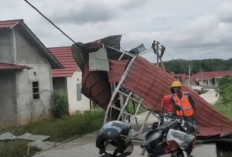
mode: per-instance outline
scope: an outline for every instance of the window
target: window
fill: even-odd
[[[33,99],[39,99],[40,98],[39,91],[39,82],[37,81],[33,82],[32,81],[33,95]]]

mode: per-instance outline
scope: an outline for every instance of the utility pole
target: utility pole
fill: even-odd
[[[159,55],[159,43],[160,42],[156,41],[156,45],[157,59],[157,65],[159,68],[159,58],[160,60]]]
[[[189,64],[188,67],[188,85],[190,89],[191,87],[191,74],[190,76],[191,72],[191,68]]]

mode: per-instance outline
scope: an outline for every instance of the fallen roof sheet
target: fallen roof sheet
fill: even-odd
[[[125,80],[122,85],[124,88],[129,90],[140,96],[144,101],[144,105],[154,110],[161,110],[161,105],[162,99],[165,95],[170,94],[170,87],[172,83],[175,80],[170,73],[165,72],[145,59],[141,57],[137,57],[130,70]],[[200,131],[199,137],[220,136],[224,136],[230,134],[232,131],[232,122],[227,118],[221,114],[217,111],[213,109],[213,107],[197,94],[193,91],[187,87],[183,87],[183,90],[190,92],[192,96],[195,101],[196,107],[196,117],[199,127],[199,133]],[[115,65],[111,65],[111,70],[109,73],[109,80],[113,80],[111,83],[119,82],[121,76],[114,76],[113,72],[115,71],[114,67],[117,67],[121,65],[121,61],[113,61]],[[111,78],[113,76],[115,77]]]
[[[161,101],[164,95],[170,94],[170,89],[171,83],[175,80],[172,75],[162,70],[142,57],[137,57],[127,75],[122,85],[126,89],[140,96],[144,101],[145,106],[154,110],[159,110],[161,107]],[[80,63],[83,74],[82,83],[82,91],[84,95],[98,103],[98,104],[104,108],[106,108],[108,104],[111,97],[110,83],[118,83],[122,75],[128,64],[129,59],[126,57],[119,61],[112,57],[111,51],[107,51],[110,62],[110,72],[96,71],[89,71],[88,64],[88,53],[92,52],[92,48],[88,49],[88,47],[92,44],[88,42],[88,46],[84,44],[81,44],[79,51],[76,51],[74,47],[73,49],[74,56],[81,56],[80,54],[85,56],[84,60],[76,59],[77,63]],[[190,92],[195,101],[196,105],[196,118],[198,122],[199,129],[199,133],[198,137],[204,138],[217,136],[222,137],[232,133],[232,122],[227,118],[221,114],[217,111],[213,109],[214,108],[193,91],[187,87],[183,87],[183,90]],[[108,43],[103,42],[107,48]],[[81,47],[85,47],[85,49],[81,48]],[[75,47],[77,45],[72,45]]]

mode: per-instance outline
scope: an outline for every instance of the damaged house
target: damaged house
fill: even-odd
[[[106,114],[104,122],[114,119],[123,119],[123,115],[128,115],[133,118],[135,118],[138,111],[138,107],[143,106],[148,109],[153,110],[160,110],[162,98],[166,95],[170,93],[170,87],[175,78],[170,74],[138,55],[140,52],[138,47],[129,51],[130,52],[121,51],[120,46],[121,35],[117,35],[115,36],[111,36],[88,43],[77,43],[72,45],[73,54],[77,63],[82,71],[82,93],[97,103],[103,108],[106,109]],[[217,111],[209,104],[197,94],[186,86],[184,86],[182,90],[190,92],[195,101],[196,107],[197,108],[196,117],[199,128],[198,138],[219,138],[232,134],[232,122]],[[134,113],[129,113],[125,110],[130,101],[137,103],[137,107]],[[99,59],[103,59],[104,61],[98,64],[99,68],[93,69],[93,64],[97,63]],[[108,64],[104,60],[107,56]]]

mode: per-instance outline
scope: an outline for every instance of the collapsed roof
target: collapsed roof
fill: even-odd
[[[121,36],[117,35],[115,36],[110,36],[87,44],[79,43],[73,44],[72,47],[73,54],[76,61],[82,71],[82,90],[83,94],[97,103],[103,108],[106,109],[110,101],[113,94],[111,88],[111,84],[115,83],[117,84],[121,83],[121,86],[126,90],[131,91],[143,99],[143,106],[144,106],[153,110],[161,110],[161,103],[162,99],[165,95],[170,94],[170,89],[171,83],[175,80],[172,75],[164,71],[155,65],[143,58],[137,55],[141,47],[133,49],[129,52],[119,53],[120,49],[120,42]],[[191,93],[196,105],[196,117],[199,128],[199,133],[198,137],[204,138],[211,137],[223,137],[232,133],[232,122],[217,111],[209,104],[197,94],[184,85],[183,90]],[[106,51],[109,69],[105,68],[104,70],[91,70],[90,64],[92,53],[98,52],[103,49]],[[124,75],[126,68],[129,72]],[[131,67],[128,69],[129,62],[131,63]],[[100,56],[99,60],[103,60]],[[106,67],[108,65],[103,63]],[[103,43],[104,47],[101,47]],[[95,58],[98,58],[96,54]],[[133,63],[131,62],[133,57]]]

